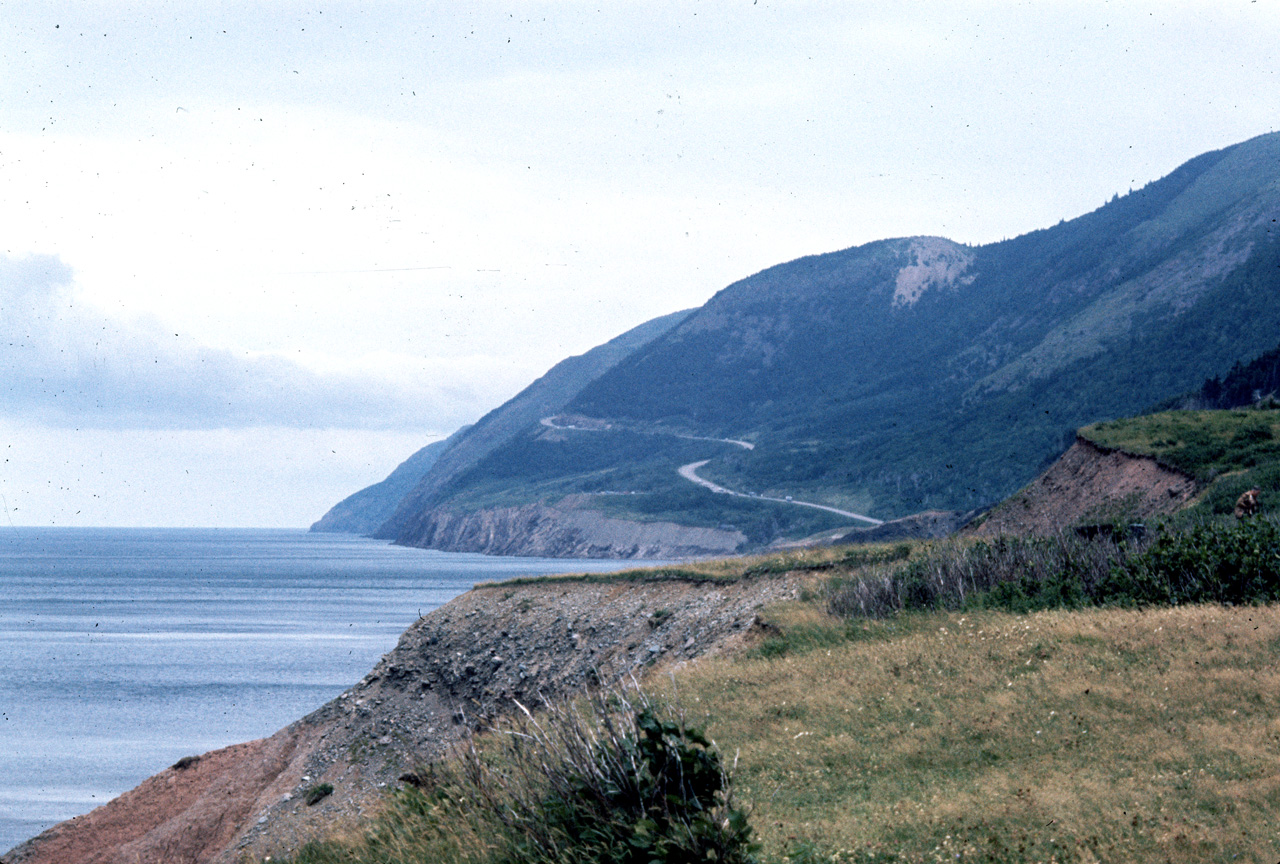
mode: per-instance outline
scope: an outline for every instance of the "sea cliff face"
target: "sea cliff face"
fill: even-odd
[[[267,738],[185,759],[96,810],[59,824],[1,856],[0,864],[237,864],[294,854],[305,842],[357,830],[360,822],[408,772],[442,757],[473,732],[523,705],[574,696],[593,684],[623,680],[739,647],[762,631],[755,612],[764,605],[796,599],[806,580],[802,574],[772,574],[727,583],[683,581],[550,581],[477,587],[418,620],[365,678],[324,706]],[[309,805],[306,792],[322,782],[332,786],[332,793]]]
[[[538,504],[463,512],[435,508],[420,515],[412,530],[416,546],[454,552],[473,552],[496,555],[580,558],[650,559],[703,557],[733,554],[748,541],[741,531],[685,526],[670,522],[636,522],[611,518],[590,509],[568,509]]]

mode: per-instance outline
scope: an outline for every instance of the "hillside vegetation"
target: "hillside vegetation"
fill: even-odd
[[[1171,609],[1058,611],[1022,616],[993,612],[935,613],[861,625],[852,636],[801,652],[708,661],[675,677],[673,688],[723,748],[739,754],[737,792],[774,861],[789,851],[793,861],[1264,861],[1280,855],[1280,727],[1276,725],[1280,618],[1277,608],[1196,606]],[[782,610],[778,629],[836,627],[819,607]]]
[[[1224,375],[1207,378],[1199,390],[1172,398],[1149,413],[1161,410],[1229,409],[1252,406],[1262,401],[1273,400],[1280,391],[1280,345],[1246,362],[1238,362]]]
[[[466,489],[469,481],[485,475],[484,469],[476,470],[491,454],[512,442],[523,431],[537,427],[541,419],[562,410],[586,385],[611,369],[624,358],[682,321],[690,314],[690,309],[652,319],[579,356],[566,358],[507,402],[489,412],[472,426],[454,436],[431,469],[398,501],[394,510],[376,530],[376,536],[393,539],[419,529],[424,512],[442,500],[441,489]],[[524,495],[522,502],[539,500],[539,493]]]
[[[735,795],[763,846],[757,857],[764,862],[1083,862],[1116,861],[1226,862],[1274,860],[1280,853],[1280,730],[1276,724],[1280,621],[1278,609],[1200,606],[1161,610],[1098,610],[1018,616],[994,612],[917,615],[901,621],[864,625],[859,638],[780,657],[755,655],[709,661],[654,682],[661,695],[680,704],[735,765]],[[391,803],[375,857],[331,847],[314,849],[298,861],[413,861],[433,814],[412,793]],[[807,627],[827,621],[820,609],[791,608],[778,616]]]
[[[1079,427],[1103,417],[1127,416],[1182,393],[1274,347],[1280,321],[1280,136],[1279,132],[1197,157],[1163,178],[1076,219],[1000,243],[970,248],[935,236],[892,239],[780,264],[726,287],[699,309],[650,328],[545,400],[526,394],[496,412],[502,434],[486,432],[497,420],[487,418],[445,454],[379,533],[410,545],[424,541],[433,509],[457,514],[534,503],[586,507],[629,519],[741,528],[756,549],[777,537],[799,537],[834,526],[824,517],[750,498],[750,494],[822,503],[883,519],[930,509],[971,510],[1004,499],[1065,448]],[[701,476],[747,497],[707,494],[676,474],[676,466],[704,460]],[[552,429],[538,421],[557,411],[587,423]]]
[[[1191,510],[1192,514],[1232,514],[1238,495],[1255,486],[1263,491],[1260,503],[1264,513],[1280,512],[1280,415],[1276,407],[1219,411],[1169,411],[1095,424],[1079,431],[1081,436],[1101,446],[1152,457],[1195,478],[1207,487]]]

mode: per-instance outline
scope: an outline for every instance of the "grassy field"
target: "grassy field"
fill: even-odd
[[[828,615],[819,576],[807,600],[764,610],[765,636],[746,652],[650,674],[646,690],[683,711],[688,722],[704,728],[734,770],[736,804],[748,811],[762,864],[837,862],[1274,862],[1280,850],[1280,606],[1059,610],[1019,616],[995,611],[911,613],[889,619],[852,621]],[[486,828],[413,794],[370,827],[379,844],[364,852],[348,842],[313,848],[296,860],[308,864],[456,860],[517,862],[485,851]]]
[[[675,566],[638,568],[605,573],[574,573],[552,576],[523,577],[494,583],[481,583],[476,587],[507,586],[550,583],[598,583],[622,581],[648,582],[674,580],[697,582],[733,582],[745,578],[798,572],[853,572],[869,565],[905,561],[912,553],[912,544],[899,543],[801,549],[750,556],[687,562]]]
[[[853,625],[828,617],[819,602],[773,610],[776,633],[747,656],[699,663],[660,684],[703,722],[725,753],[738,758],[737,792],[765,846],[765,860],[822,861],[1276,861],[1280,848],[1280,607],[1057,611],[1020,616],[992,612],[917,614]]]

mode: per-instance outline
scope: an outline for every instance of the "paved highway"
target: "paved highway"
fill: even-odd
[[[822,510],[850,518],[861,520],[873,525],[883,524],[882,520],[816,503],[776,497],[753,495],[735,491],[714,483],[699,476],[696,471],[712,460],[707,459],[681,466],[678,470],[678,474],[685,479],[717,493],[806,507]],[[540,419],[540,424],[548,428],[592,432],[610,431],[608,426],[578,426],[561,422],[557,415]],[[675,433],[663,432],[653,434],[664,434],[689,440],[700,440],[731,444],[753,451],[755,444],[743,440],[686,435]]]
[[[678,469],[678,474],[685,479],[695,483],[716,493],[813,508],[864,521],[872,525],[881,525],[884,521],[860,514],[816,503],[796,500],[792,498],[782,498],[767,496],[750,495],[732,490],[701,477],[695,472],[712,460],[707,459],[684,465]]]

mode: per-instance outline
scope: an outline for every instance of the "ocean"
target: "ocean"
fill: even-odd
[[[409,549],[353,536],[278,530],[6,528],[0,535],[0,852],[60,821],[89,811],[184,756],[267,735],[316,708],[360,679],[413,621],[479,582],[528,575],[620,569],[643,562],[504,558]]]

